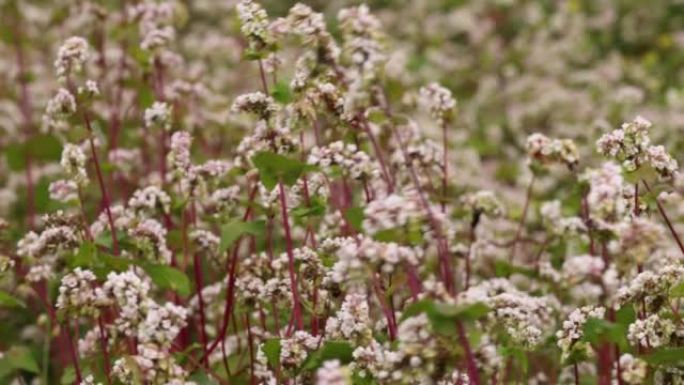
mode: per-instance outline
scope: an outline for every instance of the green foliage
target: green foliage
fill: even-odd
[[[0,290],[0,307],[9,308],[25,308],[26,304],[21,300],[8,293],[4,291]]]
[[[175,291],[182,296],[188,296],[191,292],[191,285],[187,275],[177,269],[170,266],[158,264],[144,263],[141,266],[150,277],[155,284],[160,288]]]
[[[279,366],[280,361],[280,357],[281,347],[280,339],[276,338],[266,339],[261,348],[261,349],[266,357],[268,364],[275,368]]]
[[[346,364],[352,361],[353,357],[352,355],[354,348],[348,341],[335,341],[331,340],[323,343],[323,345],[317,350],[309,354],[302,366],[302,370],[314,370],[320,367],[325,361],[334,360],[338,360],[342,364]]]
[[[31,157],[34,161],[57,161],[61,158],[62,144],[55,136],[47,134],[41,134],[32,137],[24,143],[16,143],[9,146],[5,149],[5,156],[10,169],[17,171],[23,170],[26,166],[25,162],[27,157]]]
[[[489,313],[490,309],[484,304],[480,303],[476,303],[468,305],[458,305],[435,302],[429,299],[425,299],[413,303],[406,308],[402,315],[402,320],[424,313],[427,315],[434,330],[439,333],[445,335],[456,335],[457,329],[456,330],[457,321],[474,321],[483,317]]]
[[[112,271],[119,272],[127,270],[132,265],[141,267],[150,277],[155,285],[160,288],[174,291],[183,296],[191,295],[191,284],[186,274],[179,270],[167,265],[152,263],[148,261],[113,256],[98,249],[96,245],[91,242],[84,242],[79,248],[76,254],[69,258],[68,263],[72,268],[79,267],[87,268],[93,271],[97,276],[102,278]]]
[[[362,224],[364,219],[364,213],[363,208],[359,207],[349,207],[344,213],[344,215],[349,224],[358,232],[362,232],[363,230]]]
[[[658,349],[649,354],[640,357],[650,364],[655,365],[662,365],[681,364],[684,360],[684,347],[667,347]]]
[[[265,234],[265,221],[261,220],[255,220],[257,221],[245,222],[240,221],[228,223],[221,227],[221,234],[219,248],[219,253],[222,254],[226,252],[233,244],[237,240],[244,234],[249,234],[255,236],[259,236]]]
[[[40,369],[31,351],[25,346],[13,346],[5,353],[3,358],[0,361],[0,377],[7,374],[2,372],[5,370],[11,371],[14,370],[20,370],[32,373],[39,373]]]
[[[277,185],[279,181],[288,186],[292,186],[299,178],[303,172],[316,169],[296,159],[282,155],[269,152],[260,152],[252,157],[252,161],[259,171],[261,181],[267,189],[271,190]]]

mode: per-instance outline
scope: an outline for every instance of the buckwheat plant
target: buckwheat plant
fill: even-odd
[[[684,114],[684,8],[680,1],[385,0],[352,1],[276,0],[86,0],[76,1],[0,0],[0,383],[15,385],[515,385],[684,385],[684,177],[679,170]]]

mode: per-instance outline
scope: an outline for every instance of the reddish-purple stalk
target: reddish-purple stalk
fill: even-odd
[[[202,272],[201,259],[198,253],[193,252],[193,268],[196,290],[198,298],[200,322],[199,328],[201,341],[204,355],[201,360],[206,369],[209,365],[207,347],[208,340],[206,330],[205,305],[202,290],[204,281]],[[187,214],[184,209],[183,218],[184,222],[183,229],[184,245],[186,257],[189,250],[187,239],[188,228],[189,228],[187,221]],[[195,211],[195,202],[191,202],[193,214],[193,221],[194,223]]]
[[[104,327],[104,323],[101,314],[98,318],[99,337],[103,356],[105,372],[106,377],[108,385],[112,385],[111,374],[111,370],[109,354],[108,349],[108,338]]]
[[[284,188],[281,180],[278,184],[282,219],[285,236],[286,246],[286,250],[288,257],[288,269],[290,277],[294,305],[293,314],[293,319],[297,330],[303,329],[303,321],[301,311],[301,304],[298,289],[298,283],[293,251],[293,243],[290,231],[289,219]],[[264,93],[269,96],[268,85],[262,60],[258,60],[258,64],[260,76]],[[289,328],[287,333],[288,337],[293,329]]]
[[[360,114],[356,117],[359,119],[361,127],[368,137],[371,143],[381,168],[382,173],[385,180],[387,184],[389,192],[392,193],[394,190],[394,180],[391,174],[388,169],[383,153],[382,148],[380,147],[378,142],[371,130],[367,120]]]
[[[232,252],[231,256],[228,260],[228,285],[226,297],[226,302],[223,317],[223,321],[220,332],[214,342],[207,349],[206,355],[211,354],[220,343],[225,340],[226,333],[233,309],[235,294],[235,285],[239,250],[241,241],[244,237],[240,237],[235,242],[232,248]],[[252,209],[252,204],[258,191],[258,184],[255,184],[250,193],[247,209],[243,217],[243,221],[247,219],[251,215]]]
[[[93,132],[90,120],[87,111],[83,111],[83,118],[89,134],[88,140],[90,145],[91,152],[102,197],[102,201],[108,220],[111,234],[113,251],[115,255],[119,255],[119,247],[113,217],[110,208],[110,201],[104,181],[99,160],[95,146],[93,136]]]
[[[653,195],[658,209],[674,239],[676,242],[681,252],[684,254],[684,245],[681,240],[681,239],[670,220],[658,198],[653,193],[650,187],[646,181],[642,179],[642,182],[650,194]]]
[[[80,384],[83,378],[78,359],[76,348],[72,334],[68,322],[67,322],[64,328],[66,334],[69,341],[69,349],[73,363],[74,369],[76,376],[76,380],[75,384]],[[75,330],[78,331],[78,329]]]
[[[389,337],[390,341],[394,341],[397,336],[397,324],[395,315],[391,308],[388,300],[387,295],[384,290],[380,281],[380,277],[376,274],[373,274],[373,277],[371,278],[375,292],[384,314],[386,319],[387,325],[389,332]]]
[[[437,248],[442,270],[442,278],[447,289],[452,295],[456,295],[456,291],[451,270],[449,258],[448,240],[445,238],[440,225],[435,218],[431,209],[412,163],[407,161],[407,166],[409,173],[418,193],[423,207],[427,215],[431,225],[437,236],[438,240]],[[458,331],[459,341],[463,346],[466,353],[466,363],[468,375],[473,385],[479,385],[481,384],[477,367],[469,342],[465,333],[465,329],[462,322],[457,319],[456,324]],[[407,146],[395,126],[391,125],[391,129],[393,134],[400,146],[404,159],[409,160]],[[384,109],[387,115],[391,117],[392,113],[385,97],[385,102]]]
[[[580,384],[579,377],[579,373],[578,364],[574,362],[573,367],[574,379],[575,385],[579,385]]]
[[[249,317],[249,311],[244,316],[245,322],[245,326],[247,330],[248,338],[248,347],[250,359],[249,366],[250,364],[250,381],[251,385],[256,385],[256,381],[254,363],[255,357],[254,359],[254,354],[253,339]]]
[[[303,327],[303,321],[301,311],[301,304],[298,289],[298,279],[295,267],[295,263],[293,251],[293,244],[289,222],[289,217],[286,200],[284,186],[281,180],[278,184],[282,219],[285,236],[286,250],[288,257],[288,268],[290,277],[291,287],[293,298],[293,314],[296,330],[301,330]]]

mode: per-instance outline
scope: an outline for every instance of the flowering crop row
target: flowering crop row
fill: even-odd
[[[423,0],[370,2],[372,6],[333,1],[319,7],[254,0],[40,1],[0,0],[0,150],[0,382],[9,384],[146,385],[374,385],[597,384],[601,385],[684,384],[684,243],[684,182],[677,159],[684,106],[681,85],[684,8],[676,1],[657,0],[657,7],[638,2],[590,1]]]

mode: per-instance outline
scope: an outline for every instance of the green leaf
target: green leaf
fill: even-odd
[[[39,367],[30,350],[24,346],[13,346],[10,350],[5,353],[5,357],[0,362],[0,366],[4,366],[6,365],[14,369],[27,371],[33,373],[39,373],[40,371]]]
[[[640,357],[650,364],[655,365],[661,365],[678,364],[684,362],[684,347],[677,347],[673,348],[665,348],[657,350],[647,355]]]
[[[326,204],[321,198],[315,197],[310,199],[310,203],[308,206],[305,204],[292,210],[293,215],[297,218],[301,218],[316,217],[324,215],[326,211]]]
[[[20,171],[24,169],[25,165],[25,157],[24,144],[15,143],[8,146],[4,149],[5,155],[6,160],[9,167],[12,171]]]
[[[487,314],[490,310],[487,306],[481,303],[477,303],[466,305],[457,305],[442,303],[437,303],[431,300],[425,299],[414,303],[408,306],[402,315],[402,321],[408,318],[423,313],[427,315],[434,330],[439,333],[445,335],[453,335],[457,332],[456,327],[457,321],[473,321],[481,318]]]
[[[508,277],[513,274],[519,274],[523,275],[527,277],[534,278],[538,275],[534,269],[532,269],[516,266],[506,261],[502,260],[498,260],[493,263],[496,277]]]
[[[682,282],[670,288],[669,292],[669,296],[672,298],[679,298],[684,297],[684,282]]]
[[[279,81],[275,86],[271,93],[273,98],[277,101],[282,104],[286,104],[290,103],[292,99],[292,95],[288,83],[281,81]]]
[[[640,182],[644,180],[648,182],[652,182],[657,179],[657,173],[649,164],[645,164],[640,166],[637,170],[630,172],[623,172],[624,180],[631,184],[635,184]]]
[[[175,291],[182,296],[186,296],[190,295],[191,291],[190,281],[186,275],[181,271],[170,266],[158,264],[150,264],[146,263],[141,265],[142,267],[156,285],[161,288]]]
[[[501,355],[505,357],[510,357],[520,364],[523,373],[527,373],[529,366],[527,355],[525,351],[519,347],[515,346],[505,346],[500,349]]]
[[[221,233],[219,249],[219,253],[222,254],[226,252],[232,245],[235,241],[245,234],[250,234],[256,236],[264,234],[265,230],[265,221],[261,220],[255,220],[257,221],[245,222],[233,222],[226,224],[221,227]]]
[[[66,367],[63,372],[60,380],[60,384],[65,385],[71,385],[75,383],[77,378],[76,379],[76,374],[74,368],[72,367]]]
[[[246,48],[243,53],[243,56],[244,60],[249,61],[255,61],[260,60],[266,57],[266,53],[262,51],[260,51],[250,48]]]
[[[42,134],[31,137],[27,142],[26,147],[28,152],[32,157],[34,159],[45,161],[56,161],[61,158],[62,148],[63,147],[60,141],[55,136],[48,134]]]
[[[345,341],[326,341],[317,351],[310,353],[306,360],[302,365],[302,369],[309,370],[313,370],[319,368],[325,361],[334,360],[339,360],[342,364],[346,364],[352,361],[354,349],[349,342]]]
[[[591,318],[586,321],[583,327],[583,335],[582,340],[597,345],[608,342],[619,344],[623,348],[627,347],[628,343],[625,336],[627,335],[627,328],[620,324],[610,322],[602,319]]]
[[[633,306],[629,305],[625,305],[619,309],[616,313],[616,322],[626,328],[636,320],[636,313]]]
[[[261,348],[262,351],[266,357],[268,362],[273,368],[278,368],[280,361],[281,343],[280,339],[276,338],[266,339]]]
[[[427,313],[434,308],[434,302],[429,299],[424,299],[412,303],[406,307],[404,311],[402,312],[401,321],[414,316],[418,315],[422,313]]]
[[[280,181],[289,186],[293,185],[307,168],[306,164],[298,160],[270,152],[260,152],[252,157],[252,161],[259,170],[261,181],[267,189],[272,190],[277,184]]]
[[[216,381],[211,378],[203,371],[199,371],[192,374],[189,379],[194,382],[198,385],[216,385],[217,383]]]
[[[71,266],[74,267],[78,266],[85,267],[92,266],[95,261],[96,263],[97,253],[97,247],[92,242],[86,241],[79,248],[77,252],[69,261]]]
[[[488,314],[491,309],[483,303],[477,303],[466,305],[458,305],[439,303],[434,303],[434,311],[446,317],[467,321],[473,321],[481,318]]]
[[[26,304],[21,300],[15,297],[10,294],[0,290],[0,307],[13,308],[18,308],[16,307],[25,308]]]
[[[362,232],[362,225],[364,218],[364,213],[363,208],[359,207],[349,207],[344,213],[345,217],[351,226],[358,232]]]

